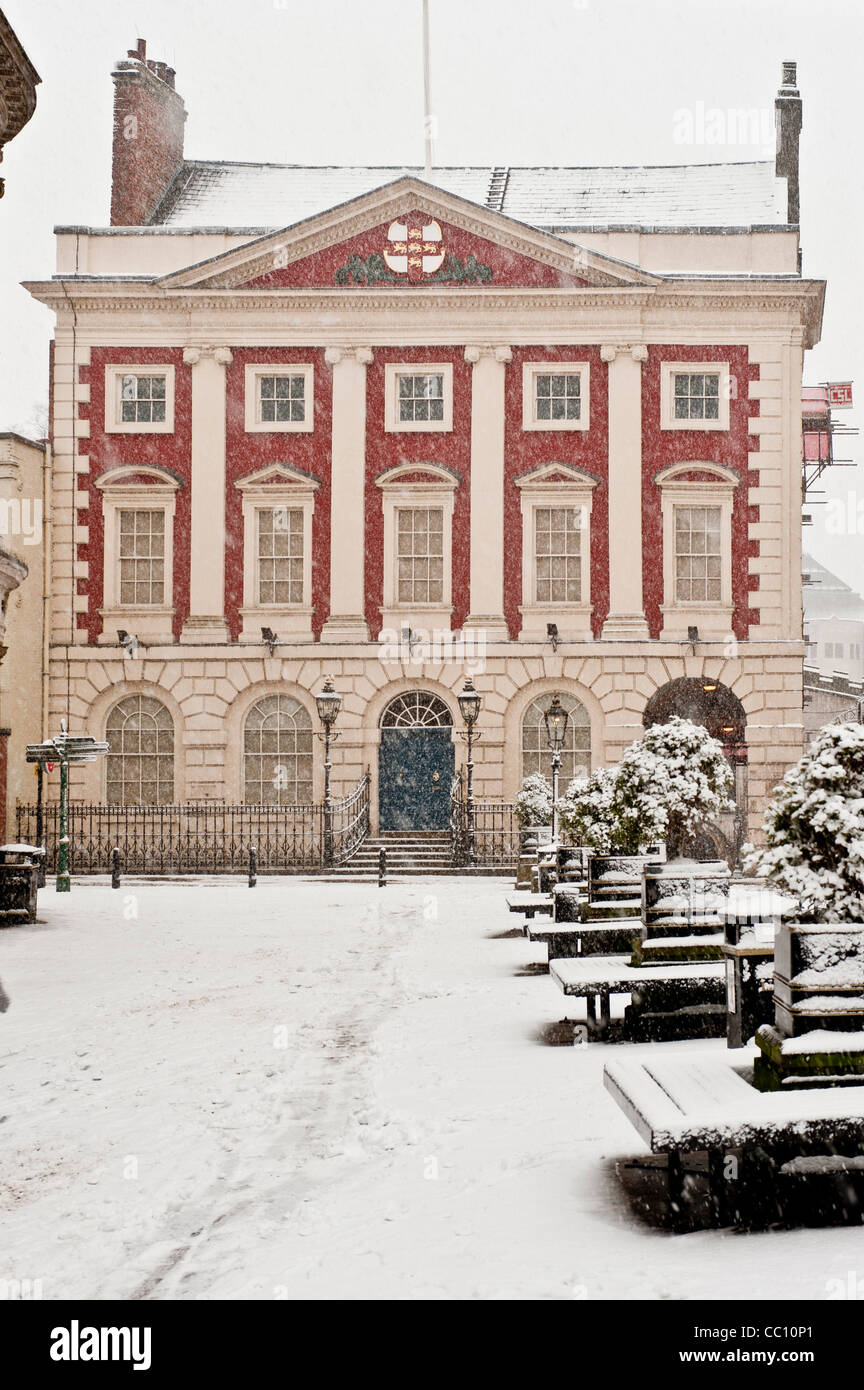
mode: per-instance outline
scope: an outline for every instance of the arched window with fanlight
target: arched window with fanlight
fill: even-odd
[[[170,804],[174,797],[174,723],[169,710],[156,698],[140,694],[124,697],[109,711],[106,727],[106,737],[109,747],[106,763],[107,799],[109,804],[134,805]]]
[[[573,778],[589,776],[591,769],[591,726],[587,711],[580,701],[572,695],[559,692],[560,703],[568,712],[568,723],[561,755],[560,784],[564,789]],[[549,747],[544,716],[553,698],[551,693],[536,698],[529,704],[522,717],[521,752],[522,779],[538,771],[552,782],[552,754]]]
[[[244,800],[248,805],[265,803],[285,805],[311,802],[313,798],[313,732],[310,714],[296,699],[286,694],[272,694],[259,699],[247,713],[244,727],[243,762]]]

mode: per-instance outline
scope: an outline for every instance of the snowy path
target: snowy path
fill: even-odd
[[[530,973],[545,949],[511,936],[503,881],[439,880],[377,888],[296,880],[260,881],[254,892],[236,881],[109,888],[76,885],[67,898],[42,890],[39,924],[0,930],[0,975],[13,1003],[0,1020],[0,1280],[41,1280],[44,1298],[759,1298],[818,1299],[860,1265],[861,1232],[851,1229],[740,1234],[707,1231],[676,1238],[634,1219],[613,1167],[616,1157],[643,1153],[639,1139],[601,1086],[604,1047],[545,1047],[538,1036],[571,1009],[548,978]],[[723,1049],[722,1042],[667,1045]]]

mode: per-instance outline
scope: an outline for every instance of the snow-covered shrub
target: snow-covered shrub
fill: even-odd
[[[702,726],[675,716],[669,722],[651,726],[642,739],[633,743],[625,752],[616,772],[612,811],[616,821],[615,847],[626,853],[637,853],[642,847],[665,840],[670,859],[680,853],[684,842],[724,811],[734,809],[729,796],[733,785],[732,773],[720,743]]]
[[[570,836],[574,844],[593,849],[596,853],[608,853],[615,845],[616,820],[613,805],[616,775],[614,770],[600,767],[587,778],[574,779],[558,804],[560,825]]]
[[[764,824],[767,847],[754,851],[746,861],[746,867],[766,876],[799,901],[798,921],[829,920],[864,921],[864,727],[850,723],[824,727],[799,762],[787,772],[766,809]]]
[[[552,821],[552,787],[542,773],[537,772],[530,775],[523,780],[515,801],[515,815],[520,827],[532,825],[550,825]]]

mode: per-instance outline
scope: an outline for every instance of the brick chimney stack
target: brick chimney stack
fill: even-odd
[[[802,103],[797,84],[797,64],[793,61],[783,61],[782,66],[781,84],[775,103],[776,143],[775,172],[778,177],[785,177],[787,181],[787,222],[792,225],[800,225],[799,174],[799,139],[803,121]]]
[[[156,207],[183,158],[184,128],[186,112],[183,100],[175,90],[175,71],[165,63],[146,58],[146,40],[138,39],[136,50],[129,50],[126,59],[118,62],[111,76],[115,85],[113,134],[111,225],[130,226],[144,225]]]

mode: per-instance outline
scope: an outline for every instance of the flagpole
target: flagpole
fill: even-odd
[[[431,100],[430,56],[429,29],[429,0],[423,0],[422,6],[423,16],[423,65],[424,87],[424,125],[425,147],[425,180],[431,182],[433,155]]]

